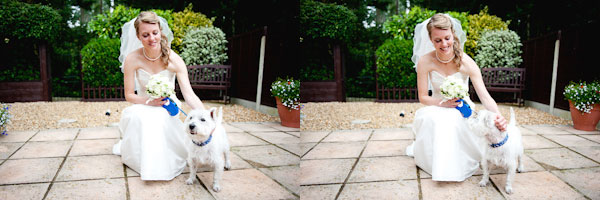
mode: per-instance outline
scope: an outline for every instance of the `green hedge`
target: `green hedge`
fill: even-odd
[[[413,67],[414,65],[411,60],[413,44],[412,40],[389,39],[381,46],[376,50],[377,62],[378,83],[388,88],[396,87],[407,88],[416,87],[416,73]]]
[[[311,0],[302,0],[300,7],[300,14],[299,18],[301,35],[314,39],[320,38],[346,42],[348,42],[353,35],[355,28],[358,24],[358,20],[355,14],[351,10],[344,6],[340,5],[318,2]]]
[[[191,29],[187,32],[182,44],[183,46],[181,56],[187,65],[219,64],[224,64],[228,58],[227,53],[227,42],[225,34],[222,30],[216,27],[204,27],[198,28]]]
[[[115,38],[119,39],[121,35],[122,27],[125,23],[138,16],[141,11],[135,8],[130,8],[120,5],[116,6],[112,13],[108,11],[102,14],[97,15],[89,22],[87,27],[88,31],[94,34],[99,38]],[[152,10],[159,16],[163,17],[167,22],[170,28],[173,22],[172,11],[168,10]]]
[[[82,50],[81,49],[83,81],[86,85],[93,87],[104,86],[116,86],[123,85],[123,74],[119,67],[121,64],[118,60],[120,45],[119,39],[107,39],[99,38],[91,40]]]
[[[62,18],[57,11],[47,6],[36,4],[31,4],[12,1],[2,1],[0,4],[0,27],[0,38],[5,39],[28,39],[51,42],[57,39],[60,33],[60,25],[62,22]]]
[[[480,13],[471,15],[468,16],[469,25],[466,30],[468,30],[467,41],[465,44],[465,52],[473,58],[477,53],[478,46],[477,42],[478,42],[480,38],[482,33],[489,30],[508,30],[509,21],[504,21],[500,18],[494,15],[488,14],[488,10],[486,6]]]
[[[518,67],[523,61],[520,54],[522,53],[521,49],[522,45],[519,37],[516,32],[509,30],[491,30],[483,33],[478,41],[477,54],[474,58],[480,68],[507,67]]]

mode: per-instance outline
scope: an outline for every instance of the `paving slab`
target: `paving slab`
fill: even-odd
[[[64,158],[39,158],[35,159],[30,159],[8,160],[3,163],[0,167],[0,184],[10,184],[33,183],[48,182],[52,181],[58,170]]]
[[[246,169],[242,170],[224,171],[221,181],[221,192],[215,192],[211,189],[209,189],[209,192],[218,199],[239,199],[252,200],[275,199],[298,199],[298,198],[264,174],[255,169]],[[212,188],[213,172],[198,173],[198,177],[207,187],[207,188]]]
[[[80,129],[52,129],[48,130],[43,130],[39,132],[33,137],[29,140],[32,141],[46,141],[67,140],[71,140],[75,139],[76,136]]]
[[[273,145],[266,145],[262,146],[232,147],[231,151],[235,153],[248,162],[252,165],[259,168],[273,166],[296,165],[300,163],[300,158],[297,156],[281,149]]]
[[[579,135],[582,137],[587,138],[587,139],[595,142],[600,144],[600,135]]]
[[[238,128],[226,123],[223,123],[223,125],[227,133],[240,132],[244,132],[244,130]]]
[[[361,157],[365,157],[386,156],[397,156],[406,155],[406,147],[413,143],[409,140],[393,140],[391,141],[369,141]]]
[[[302,155],[302,159],[306,159],[304,157],[309,150],[310,150],[314,147],[315,147],[317,143],[300,143],[301,153],[300,155]]]
[[[348,175],[352,167],[356,161],[356,159],[331,159],[327,160],[303,160],[300,164],[300,169],[301,171],[299,180],[301,185],[322,184],[326,184],[343,183]]]
[[[107,179],[95,180],[79,181],[59,182],[55,182],[50,189],[50,190],[46,199],[55,199],[59,200],[66,199],[123,199],[123,200],[127,199],[126,192],[125,181],[122,177],[118,179]]]
[[[72,157],[68,157],[58,175],[56,180],[58,181],[81,180],[90,179],[113,178],[124,177],[123,168],[120,157],[115,155],[101,155],[97,156],[88,156]]]
[[[529,129],[519,125],[517,126],[521,132],[522,136],[535,135],[537,135],[537,133]]]
[[[118,127],[96,127],[94,128],[87,128],[81,129],[81,130],[77,139],[98,139],[115,138],[119,138],[120,136],[120,132]]]
[[[299,142],[299,138],[284,132],[251,132],[250,134],[260,138],[273,144],[298,144]]]
[[[303,143],[314,143],[319,142],[326,136],[331,132],[329,131],[318,131],[314,132],[301,132],[300,135],[300,142]]]
[[[302,152],[301,145],[298,143],[294,143],[296,144],[277,144],[275,145],[286,150],[298,156],[304,155],[303,154],[303,150]]]
[[[128,179],[129,191],[131,200],[164,199],[205,199],[207,200],[214,199],[207,190],[196,181],[193,185],[186,185],[185,180],[189,177],[186,175],[180,175],[169,181],[144,181],[137,177],[129,177]]]
[[[262,145],[264,145],[268,144],[268,143],[258,138],[247,133],[227,133],[229,143],[231,147],[240,146]]]
[[[11,159],[30,158],[55,157],[62,157],[66,156],[68,151],[71,147],[73,141],[45,141],[43,142],[28,142],[23,145],[15,154],[11,156]]]
[[[0,199],[8,200],[12,199],[27,200],[36,200],[43,199],[44,195],[49,187],[50,183],[42,183],[40,184],[30,184],[10,185],[0,186]]]
[[[400,156],[393,157],[384,157],[364,158],[360,158],[351,175],[347,182],[359,182],[382,181],[394,181],[406,179],[416,179],[417,177],[416,169],[414,160],[412,157]]]
[[[69,156],[93,155],[111,155],[112,151],[113,145],[117,143],[120,140],[115,138],[116,139],[105,139],[83,140],[75,140],[73,146],[70,151]]]
[[[579,169],[562,170],[554,171],[550,171],[555,175],[559,177],[559,178],[575,188],[577,190],[582,193],[586,196],[591,199],[600,199],[600,168],[596,167],[595,168]]]
[[[302,159],[315,159],[336,158],[357,158],[360,154],[364,147],[365,142],[347,142],[343,143],[319,143],[310,151]]]
[[[328,135],[323,141],[324,142],[347,142],[360,141],[364,141],[368,140],[368,139],[371,134],[372,130],[345,130],[341,131],[335,131]]]
[[[524,172],[546,171],[545,170],[545,169],[535,161],[528,156],[524,155],[523,160],[523,164]],[[488,165],[491,167],[490,174],[506,174],[506,169],[492,165]],[[476,175],[483,175],[483,170],[479,169],[473,174]]]
[[[571,125],[558,125],[556,126],[568,132],[581,135],[590,134],[600,134],[600,132],[599,130],[589,131],[585,131],[574,129],[575,128]]]
[[[270,126],[258,123],[235,123],[230,125],[236,127],[245,131],[252,132],[259,132],[276,131],[280,131]]]
[[[21,147],[25,143],[19,142],[11,142],[9,143],[0,143],[0,159],[6,159]]]
[[[300,185],[298,181],[298,177],[300,176],[300,166],[280,166],[282,167],[260,168],[259,170],[268,176],[281,184],[286,188],[294,193],[294,194],[299,195]]]
[[[383,200],[390,199],[388,200],[407,199],[419,199],[419,195],[418,182],[415,180],[408,180],[406,181],[391,181],[381,182],[359,183],[352,183],[346,184],[341,193],[338,199],[344,200],[348,199],[374,199]]]
[[[7,131],[7,135],[0,135],[0,142],[24,142],[28,141],[31,137],[37,133],[39,131]]]
[[[280,122],[263,122],[260,124],[263,124],[271,127],[281,131],[292,132],[299,132],[300,130],[300,128],[295,128],[283,126]]]
[[[582,137],[575,135],[545,135],[548,139],[552,140],[561,145],[570,147],[579,146],[600,146],[600,144],[590,141]]]
[[[407,128],[393,128],[391,129],[378,129],[374,130],[373,134],[370,140],[414,140],[414,134],[411,129]]]
[[[561,146],[539,135],[524,135],[523,137],[522,135],[523,145],[524,149],[532,149],[551,148],[556,148],[561,147]]]
[[[599,165],[593,161],[586,158],[568,149],[564,148],[555,148],[553,149],[539,149],[525,150],[525,153],[533,159],[543,167],[548,170],[566,169],[573,168],[594,167]]]
[[[473,176],[468,178],[462,182],[442,182],[434,181],[430,179],[425,179],[421,178],[421,185],[422,195],[423,199],[504,199],[501,193],[496,190],[493,185],[489,184],[485,187],[480,187],[478,184],[481,178],[480,176]]]
[[[568,185],[546,170],[541,172],[517,173],[515,176],[513,183],[513,194],[507,195],[505,191],[506,175],[491,175],[490,177],[493,182],[507,199],[580,199],[585,199],[583,195],[574,190]]]
[[[600,146],[583,146],[579,147],[571,147],[571,149],[587,157],[596,161],[596,162],[600,162]],[[600,188],[600,185],[599,186]]]
[[[522,125],[526,128],[538,134],[547,135],[564,135],[573,134],[562,129],[553,125]]]
[[[330,185],[317,185],[305,186],[301,186],[300,191],[300,199],[313,200],[328,200],[335,199],[335,198],[341,187],[341,184],[334,184]]]
[[[421,169],[417,167],[418,168],[419,176],[422,179],[431,179],[432,176],[428,173]]]

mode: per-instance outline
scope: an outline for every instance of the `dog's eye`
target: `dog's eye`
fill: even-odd
[[[205,122],[205,119],[203,118],[201,118],[200,121]]]
[[[194,118],[192,117],[188,118],[191,120]]]

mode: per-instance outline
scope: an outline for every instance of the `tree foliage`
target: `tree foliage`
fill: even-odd
[[[0,2],[0,29],[0,38],[5,39],[30,39],[40,41],[46,41],[51,42],[55,40],[59,37],[61,29],[60,25],[62,21],[62,17],[52,8],[38,4],[29,4],[10,0]]]
[[[98,38],[92,40],[81,50],[83,82],[87,85],[92,87],[105,86],[115,86],[123,84],[123,74],[119,67],[121,65],[118,60],[120,45],[119,39],[112,39]]]
[[[477,54],[474,58],[480,68],[501,67],[518,67],[521,63],[523,61],[520,54],[522,53],[521,49],[522,45],[519,36],[513,30],[488,30],[482,34],[477,46]]]
[[[353,12],[344,6],[340,5],[318,2],[311,0],[302,0],[300,8],[300,30],[302,36],[314,39],[319,38],[323,38],[336,41],[348,42],[353,35],[357,22],[357,17]]]
[[[508,28],[509,21],[506,22],[497,16],[488,14],[487,6],[477,14],[469,15],[468,18],[469,25],[467,27],[467,41],[465,44],[465,52],[473,57],[477,54],[476,51],[478,45],[477,42],[480,38],[482,33],[489,30],[507,30]]]
[[[193,6],[191,3],[182,11],[173,13],[173,17],[174,19],[171,28],[174,34],[174,39],[171,44],[172,48],[175,52],[180,53],[183,47],[182,45],[183,39],[189,29],[195,28],[208,27],[213,27],[214,18],[209,18],[205,15],[201,13],[192,11]]]
[[[378,83],[383,86],[390,88],[394,87],[411,88],[416,86],[416,73],[413,67],[413,64],[411,60],[413,43],[412,40],[389,39],[376,51],[377,59],[377,63]]]

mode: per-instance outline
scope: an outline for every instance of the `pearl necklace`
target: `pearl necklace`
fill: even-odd
[[[456,55],[454,53],[451,59],[450,57],[450,59],[445,61],[440,59],[438,55],[437,50],[435,52],[437,60],[440,62],[445,64],[450,62],[454,59]]]
[[[143,48],[143,54],[146,59],[150,61],[154,61],[158,60],[161,56],[160,54],[158,57],[154,58],[149,58],[146,53],[145,48]]]

